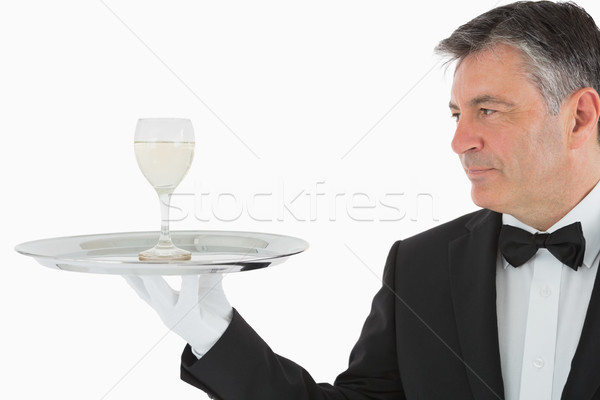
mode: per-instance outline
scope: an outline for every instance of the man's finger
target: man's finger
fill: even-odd
[[[168,284],[162,276],[152,275],[144,275],[140,277],[143,281],[151,300],[155,305],[170,306],[175,305],[178,295]]]
[[[182,281],[181,288],[179,296],[178,305],[187,304],[191,305],[197,303],[200,295],[200,288],[199,286],[200,276],[196,275],[182,275]]]
[[[206,292],[211,291],[215,289],[221,290],[221,285],[223,278],[223,274],[217,273],[212,273],[210,274],[204,274],[199,277],[199,288],[202,292]]]
[[[147,303],[150,303],[151,300],[148,291],[147,291],[143,281],[141,280],[139,276],[127,275],[122,276],[129,285],[129,286],[133,288],[140,298]]]

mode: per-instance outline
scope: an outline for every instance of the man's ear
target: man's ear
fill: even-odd
[[[593,140],[597,142],[598,128],[598,124],[600,116],[600,97],[596,91],[592,87],[588,87],[579,90],[571,95],[567,104],[571,111],[570,113],[572,117],[569,142],[572,149],[581,148],[593,135]]]

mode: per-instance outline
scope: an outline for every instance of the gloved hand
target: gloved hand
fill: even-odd
[[[162,276],[123,276],[136,293],[156,311],[166,326],[189,343],[197,357],[203,356],[218,340],[226,330],[232,318],[233,310],[224,293],[221,282],[224,277],[220,274],[206,274],[202,275],[190,275],[182,276],[182,284],[179,292],[170,287]]]

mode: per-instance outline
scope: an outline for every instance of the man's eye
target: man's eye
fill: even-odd
[[[458,122],[460,118],[460,113],[452,113],[451,118],[455,119],[456,122]]]
[[[497,111],[489,109],[483,108],[482,108],[479,110],[483,113],[482,114],[487,116],[492,114],[496,112]]]

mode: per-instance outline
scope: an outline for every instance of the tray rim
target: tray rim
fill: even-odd
[[[15,251],[22,255],[32,257],[39,263],[45,266],[52,263],[60,270],[59,264],[74,265],[80,264],[97,265],[100,270],[103,266],[118,265],[141,268],[145,265],[151,266],[156,269],[162,266],[167,268],[178,266],[182,268],[231,266],[243,264],[252,264],[272,260],[272,264],[279,264],[291,256],[304,252],[309,248],[309,244],[306,240],[293,236],[275,233],[250,231],[212,230],[178,230],[170,232],[173,236],[186,235],[209,234],[231,236],[239,235],[251,238],[255,237],[262,240],[272,238],[293,239],[300,246],[292,252],[277,254],[272,256],[264,255],[249,259],[242,258],[238,261],[229,259],[212,261],[208,260],[162,261],[142,261],[135,259],[128,261],[104,259],[98,259],[83,257],[64,257],[33,253],[23,248],[36,243],[57,240],[77,240],[82,241],[88,238],[92,239],[106,237],[113,235],[124,236],[135,236],[154,235],[159,236],[160,231],[136,231],[73,235],[36,239],[20,243],[14,247]],[[83,271],[91,273],[110,274],[109,272]],[[154,272],[151,268],[148,272]],[[203,273],[201,270],[196,273]],[[238,272],[234,270],[230,272]]]

